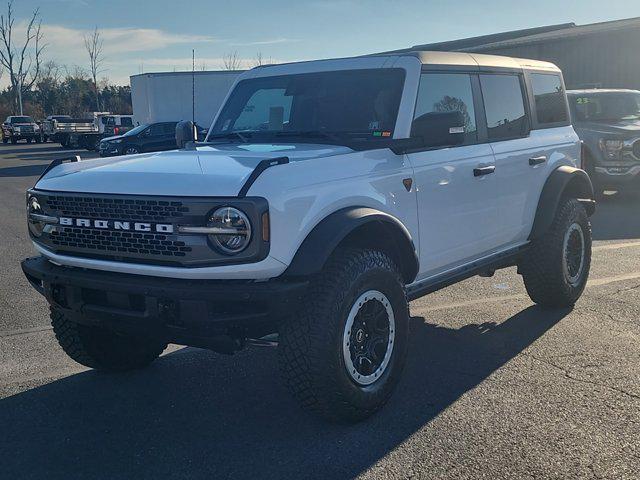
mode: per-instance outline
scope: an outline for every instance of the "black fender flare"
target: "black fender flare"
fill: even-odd
[[[337,211],[329,215],[317,224],[307,236],[300,246],[284,275],[292,277],[309,276],[319,273],[338,245],[359,229],[366,226],[385,229],[384,241],[393,246],[391,253],[398,263],[404,279],[407,284],[412,282],[418,274],[419,262],[415,246],[409,231],[398,219],[391,215],[372,208],[362,207],[349,207]]]
[[[585,171],[574,167],[566,166],[560,166],[553,171],[546,181],[539,200],[533,225],[529,240],[533,240],[544,235],[551,226],[558,207],[562,200],[568,195],[579,200],[585,207],[589,216],[595,212],[596,204],[594,197],[594,190],[591,180]]]

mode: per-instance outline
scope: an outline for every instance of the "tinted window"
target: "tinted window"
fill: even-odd
[[[421,76],[414,118],[420,117],[424,115],[431,115],[435,116],[458,110],[464,117],[465,143],[474,143],[477,139],[477,132],[472,90],[471,79],[468,74],[445,74],[429,73]]]
[[[152,124],[149,129],[150,131],[149,135],[152,136],[159,136],[164,134],[164,124]]]
[[[493,140],[519,137],[526,134],[528,127],[528,122],[525,110],[523,92],[520,77],[516,75],[504,75],[494,74],[492,75],[480,75],[482,91],[485,107],[489,139]]]
[[[535,104],[538,124],[551,124],[568,121],[564,89],[559,75],[543,74],[531,74],[531,81]]]
[[[337,136],[359,137],[374,140],[392,136],[399,107],[404,79],[404,71],[399,69],[337,71],[258,78],[241,81],[230,96],[212,130],[212,135],[236,131],[253,132],[266,139],[272,137],[285,138],[292,133],[331,133]]]
[[[131,127],[133,126],[133,122],[131,117],[122,117],[120,120],[121,125],[127,127]]]
[[[165,123],[163,126],[163,133],[166,135],[174,135],[176,130],[176,127],[177,123]]]
[[[31,117],[25,116],[13,116],[15,117],[10,117],[10,123],[16,124],[21,123],[33,123],[33,119]]]

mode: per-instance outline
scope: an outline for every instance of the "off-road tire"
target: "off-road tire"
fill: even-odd
[[[390,398],[401,374],[406,358],[408,339],[409,313],[404,283],[396,265],[386,254],[373,250],[345,249],[337,252],[330,258],[319,276],[313,280],[297,314],[284,321],[280,329],[279,350],[279,362],[286,386],[302,407],[331,421],[352,422],[363,420],[378,411]],[[386,368],[372,384],[364,386],[356,383],[347,371],[343,350],[343,338],[349,313],[361,295],[372,290],[380,291],[388,298],[395,320],[395,335],[393,347]]]
[[[577,199],[566,199],[558,207],[555,217],[551,226],[544,236],[534,241],[519,266],[519,271],[522,275],[526,289],[532,301],[542,306],[553,308],[572,307],[582,295],[588,279],[591,260],[591,250],[592,242],[590,221],[583,205]],[[575,282],[570,282],[564,269],[564,250],[565,235],[574,223],[579,225],[582,231],[584,242],[584,250],[582,272]]]
[[[115,372],[121,372],[143,368],[155,360],[166,348],[167,344],[159,341],[138,339],[130,336],[119,335],[103,328],[78,324],[67,319],[61,311],[52,308],[50,313],[51,321],[56,338],[58,342],[67,355],[75,361],[87,367],[102,371]]]

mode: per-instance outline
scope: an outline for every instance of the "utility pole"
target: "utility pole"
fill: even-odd
[[[195,126],[195,49],[192,49],[192,121]]]

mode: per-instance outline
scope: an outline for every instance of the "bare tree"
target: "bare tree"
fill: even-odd
[[[101,38],[100,32],[96,26],[91,35],[84,35],[84,45],[89,57],[89,69],[93,83],[96,100],[96,107],[97,111],[102,111],[98,82],[98,75],[103,72],[102,65],[104,60],[103,55],[103,41]]]
[[[264,65],[271,65],[275,63],[271,56],[267,59],[265,59],[262,53],[263,52],[257,52],[257,53],[252,62],[252,67],[256,67]]]
[[[13,0],[9,0],[7,6],[7,14],[0,16],[0,63],[9,74],[14,103],[14,107],[18,108],[20,115],[23,115],[23,108],[22,95],[29,90],[36,82],[40,73],[43,52],[46,46],[43,42],[43,34],[41,30],[41,20],[38,8],[34,11],[27,25],[24,43],[20,46],[16,46],[13,41],[13,29],[15,21],[13,13]]]
[[[242,67],[242,61],[239,57],[237,51],[235,51],[225,55],[223,58],[223,70],[240,70]]]

